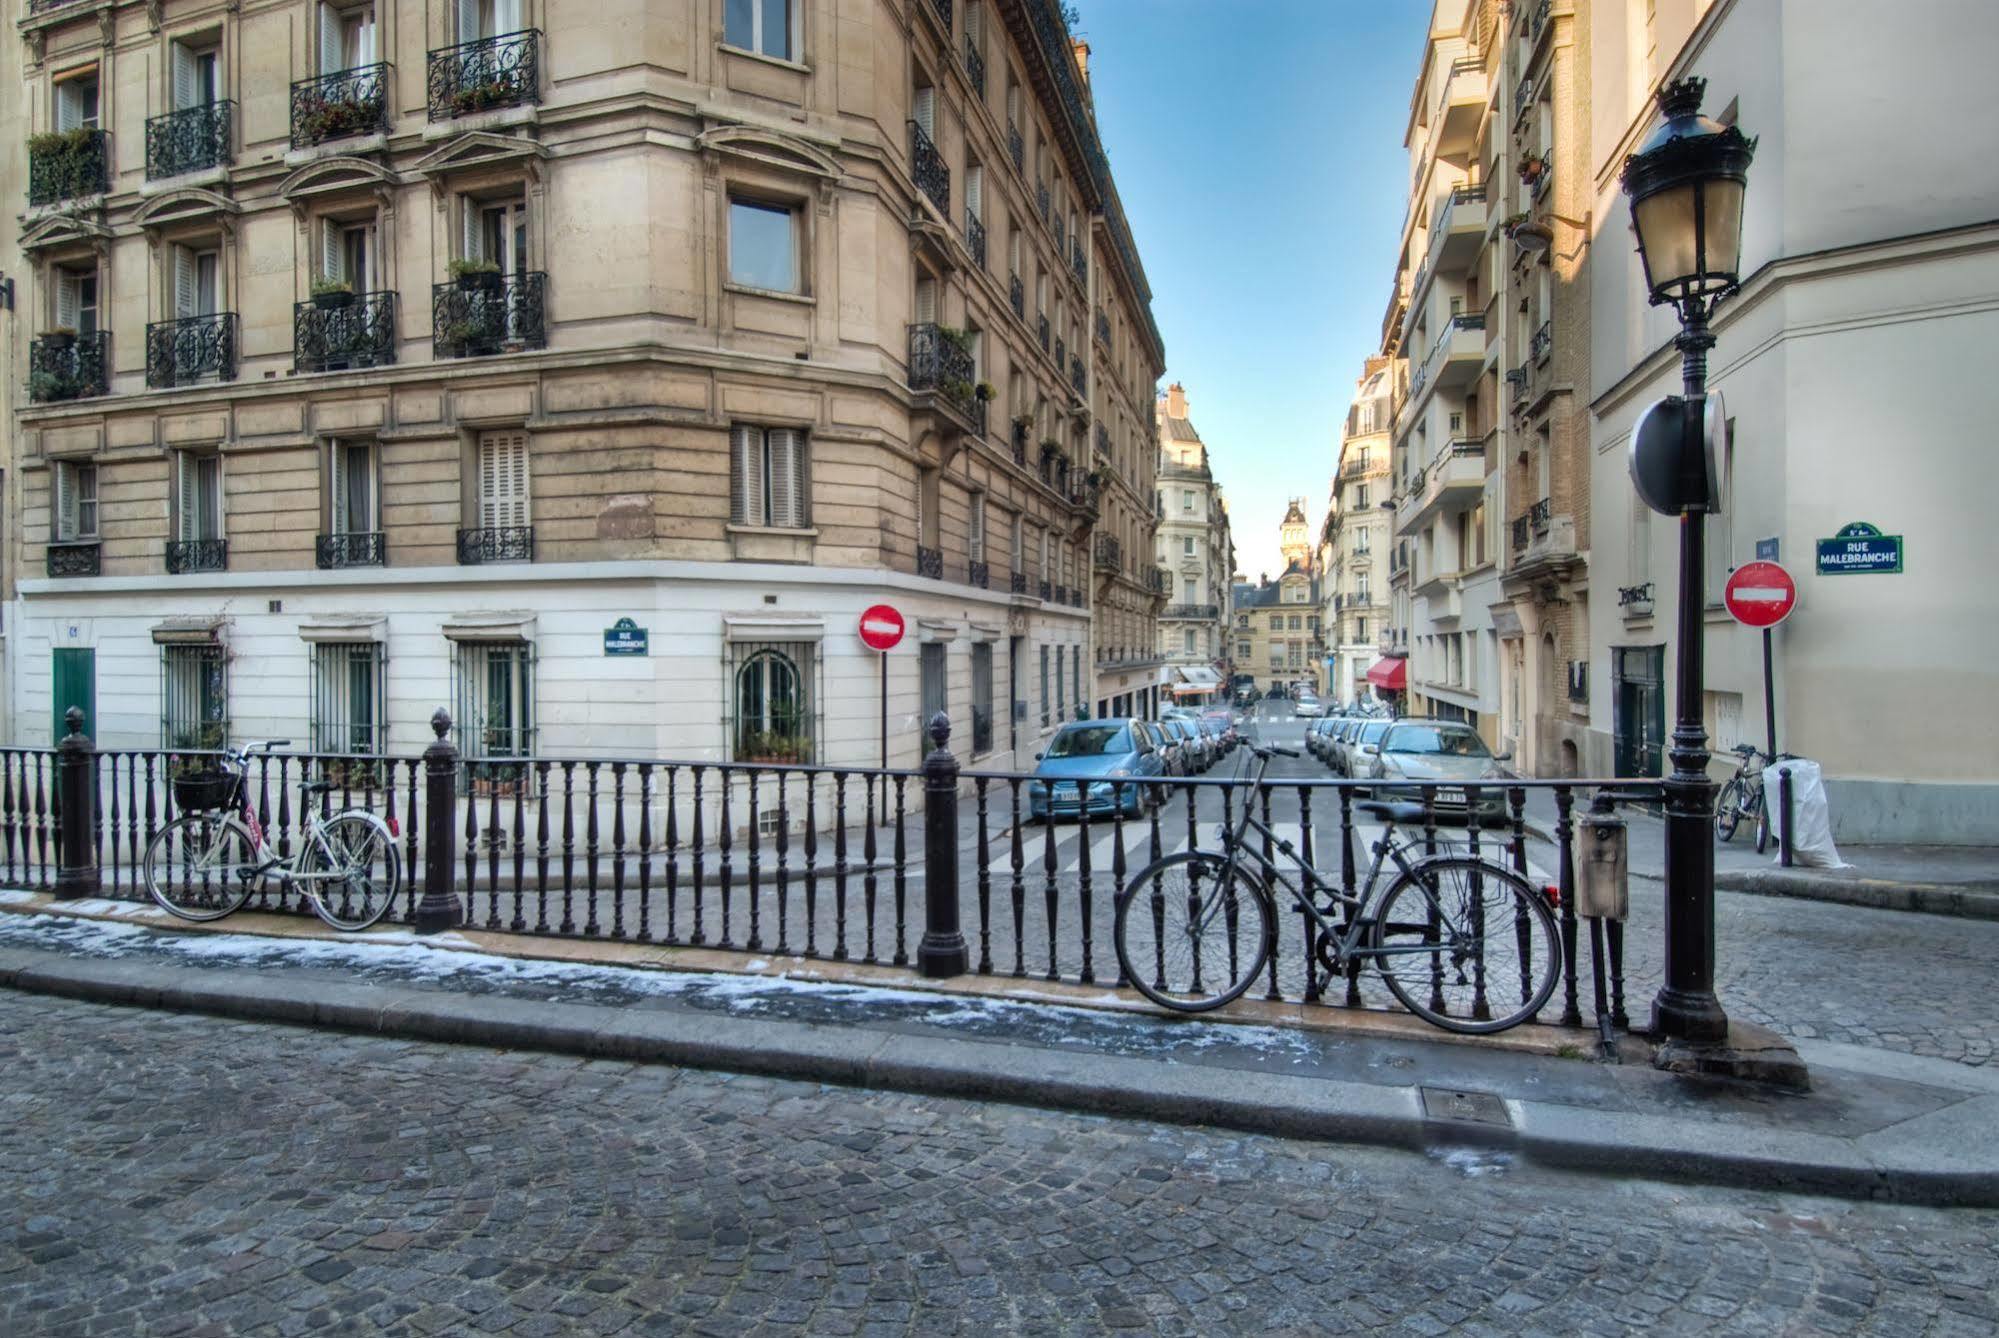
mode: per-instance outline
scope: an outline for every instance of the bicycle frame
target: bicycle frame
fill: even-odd
[[[270,845],[266,834],[249,801],[247,784],[238,783],[238,811],[224,814],[221,820],[223,826],[247,838],[256,862],[245,877],[260,877],[275,871],[288,883],[313,883],[343,878],[353,871],[339,866],[331,846],[327,843],[318,814],[309,808],[304,812],[300,846],[291,856],[280,856]],[[217,857],[229,847],[225,840],[212,843],[204,857],[195,861],[189,868],[206,872],[219,862]],[[305,872],[302,867],[306,854],[316,846],[329,867],[323,872]]]

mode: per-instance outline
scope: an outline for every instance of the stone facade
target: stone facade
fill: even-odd
[[[1293,498],[1279,527],[1280,552],[1288,565],[1274,582],[1266,573],[1254,584],[1238,579],[1232,595],[1236,673],[1252,675],[1259,690],[1307,685],[1319,692],[1323,687],[1320,581],[1301,499]]]
[[[1085,65],[1048,0],[945,4],[800,0],[787,32],[737,27],[720,4],[529,4],[490,34],[459,31],[449,9],[343,10],[294,1],[241,7],[50,7],[31,17],[17,128],[71,132],[85,86],[99,135],[35,140],[34,154],[103,153],[106,177],[25,211],[18,325],[30,356],[76,380],[80,351],[104,350],[102,385],[30,380],[36,403],[17,405],[15,710],[37,740],[52,712],[52,675],[91,673],[101,742],[122,745],[275,735],[413,750],[438,704],[458,718],[461,748],[728,757],[771,748],[820,763],[878,764],[877,659],[855,636],[859,610],[886,601],[905,613],[910,636],[889,658],[888,762],[915,762],[922,716],[947,708],[960,757],[1007,765],[1092,698],[1083,676],[1108,646],[1153,647],[1148,564],[1107,583],[1092,556],[1105,534],[1149,558],[1153,487],[1148,408],[1164,362],[1146,284],[1096,136]],[[648,656],[608,656],[604,632],[625,617],[651,632]],[[328,669],[330,645],[373,667],[373,687]],[[87,280],[92,333],[58,349]]]
[[[1234,552],[1225,500],[1210,466],[1209,451],[1190,420],[1185,389],[1176,381],[1156,403],[1159,462],[1157,561],[1164,574],[1168,600],[1160,616],[1160,652],[1172,670],[1194,669],[1210,671],[1223,683],[1231,656],[1229,637]]]
[[[1368,670],[1388,652],[1389,609],[1387,575],[1391,528],[1384,507],[1390,487],[1390,429],[1393,421],[1392,366],[1386,357],[1369,358],[1344,422],[1319,549],[1321,627],[1325,629],[1328,701],[1349,704],[1379,696],[1367,679]]]

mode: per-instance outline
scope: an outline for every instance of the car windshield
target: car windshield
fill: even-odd
[[[1363,745],[1378,743],[1388,728],[1388,722],[1368,722],[1362,726],[1359,732],[1358,741]]]
[[[1431,725],[1405,725],[1395,729],[1383,743],[1383,752],[1486,758],[1491,755],[1482,739],[1469,728]]]
[[[1118,754],[1132,751],[1123,725],[1106,723],[1078,726],[1062,730],[1050,744],[1046,756],[1052,758],[1086,757]]]

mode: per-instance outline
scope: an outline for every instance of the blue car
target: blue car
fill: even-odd
[[[1125,717],[1073,722],[1060,729],[1040,756],[1034,779],[1028,783],[1030,817],[1037,819],[1078,815],[1086,807],[1091,816],[1109,815],[1121,804],[1127,816],[1138,817],[1149,799],[1144,786],[1133,783],[1158,777],[1163,773],[1162,760],[1150,734],[1142,723]]]

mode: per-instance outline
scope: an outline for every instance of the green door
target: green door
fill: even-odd
[[[52,693],[54,736],[58,741],[67,734],[65,715],[70,705],[81,707],[84,713],[83,732],[94,738],[96,734],[95,699],[94,649],[57,648],[53,651],[52,674]]]

